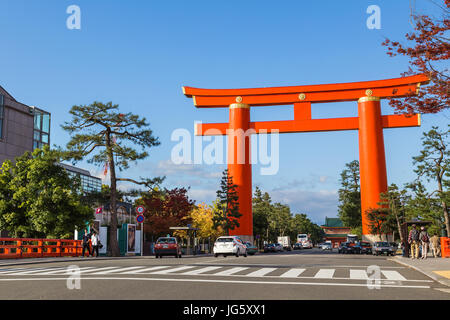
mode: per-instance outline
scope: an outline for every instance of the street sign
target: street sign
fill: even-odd
[[[139,206],[137,206],[136,209],[135,208],[137,214],[142,215],[145,211],[145,207],[141,205]]]
[[[144,221],[144,216],[141,214],[140,214],[136,216],[136,221],[139,223],[143,223]]]
[[[100,207],[96,209],[96,214],[101,214],[102,212],[102,208]]]

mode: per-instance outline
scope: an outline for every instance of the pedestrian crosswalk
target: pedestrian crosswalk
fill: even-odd
[[[214,265],[205,266],[193,265],[169,265],[159,266],[133,266],[81,267],[74,270],[67,267],[31,268],[20,268],[0,269],[0,277],[11,276],[60,276],[73,274],[74,271],[79,273],[83,276],[95,276],[134,275],[208,276],[213,277],[234,277],[257,278],[278,278],[287,279],[340,280],[344,279],[349,280],[362,280],[366,281],[370,279],[372,273],[368,273],[366,268],[319,268],[315,267],[307,268],[270,267],[248,266],[238,267],[234,266]],[[432,282],[431,280],[419,279],[409,279],[403,274],[396,270],[380,269],[379,275],[380,280],[399,281],[411,281]]]

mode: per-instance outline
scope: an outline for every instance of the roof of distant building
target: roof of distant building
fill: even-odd
[[[344,227],[343,224],[343,222],[338,218],[331,218],[325,217],[325,224],[321,226],[324,227]]]

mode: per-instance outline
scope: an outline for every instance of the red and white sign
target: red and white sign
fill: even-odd
[[[96,209],[96,214],[102,214],[102,208],[100,207]]]
[[[139,206],[137,206],[136,209],[135,208],[137,214],[142,215],[145,211],[145,207],[141,205]]]

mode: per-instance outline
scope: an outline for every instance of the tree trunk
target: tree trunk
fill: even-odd
[[[109,232],[109,251],[111,256],[116,257],[120,256],[120,251],[118,243],[117,234],[117,222],[118,224],[117,215],[117,206],[116,204],[117,200],[117,196],[116,179],[114,157],[111,142],[111,130],[108,126],[106,137],[106,146],[110,171],[110,185],[111,195],[110,200],[111,222]]]
[[[401,226],[399,218],[397,214],[395,214],[397,226],[398,231],[401,243],[403,243],[404,242],[403,235],[401,228]]]

